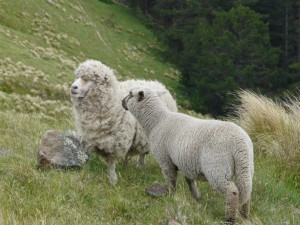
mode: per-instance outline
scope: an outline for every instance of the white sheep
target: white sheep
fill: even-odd
[[[210,185],[224,195],[226,200],[226,213],[225,220],[233,224],[236,219],[239,205],[240,211],[244,217],[248,217],[250,208],[250,202],[252,187],[252,181],[254,172],[253,155],[253,146],[249,137],[245,131],[234,123],[216,120],[203,120],[179,113],[167,111],[160,100],[157,94],[151,90],[146,88],[137,88],[130,91],[128,96],[123,99],[122,104],[125,109],[130,111],[137,119],[142,126],[149,140],[150,146],[150,151],[159,164],[166,179],[170,182],[173,191],[176,187],[176,181],[177,171],[180,170],[184,175],[191,194],[198,201],[200,201],[200,196],[197,190],[195,181],[204,178],[209,181]],[[235,183],[231,180],[235,174]]]
[[[149,153],[149,146],[148,141],[141,127],[133,116],[122,108],[121,103],[122,99],[126,96],[130,89],[135,87],[144,86],[148,87],[156,91],[165,93],[161,97],[168,109],[172,111],[177,111],[177,106],[175,101],[164,85],[156,81],[130,80],[122,82],[118,82],[114,74],[113,70],[100,62],[95,60],[88,60],[79,65],[75,72],[77,78],[71,86],[71,99],[73,106],[73,113],[75,118],[77,133],[87,148],[88,153],[95,152],[105,160],[109,168],[109,176],[111,183],[115,184],[117,181],[117,175],[115,171],[116,164],[118,160],[132,154],[139,154],[138,167],[143,167],[145,154]]]

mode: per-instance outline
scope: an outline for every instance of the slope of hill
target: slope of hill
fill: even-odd
[[[125,8],[114,4],[108,5],[99,1],[79,1],[49,0],[39,1],[33,0],[5,1],[1,0],[0,19],[0,101],[5,100],[5,104],[1,104],[0,110],[13,110],[25,112],[41,112],[48,116],[54,115],[58,110],[67,112],[65,100],[68,100],[68,90],[73,77],[74,68],[81,62],[89,58],[100,60],[117,71],[121,78],[131,78],[135,77],[147,79],[157,79],[163,82],[172,90],[176,89],[179,73],[174,68],[159,61],[156,53],[160,51],[160,46],[156,41],[154,36]],[[44,105],[45,100],[53,100],[49,104]],[[61,107],[53,106],[57,104]]]

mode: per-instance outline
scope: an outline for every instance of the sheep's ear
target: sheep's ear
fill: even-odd
[[[159,97],[167,93],[167,91],[162,91],[164,92],[156,92]]]
[[[138,94],[138,101],[142,101],[144,98],[144,92],[143,91],[139,91]]]

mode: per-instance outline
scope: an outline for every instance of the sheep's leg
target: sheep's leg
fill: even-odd
[[[250,207],[250,200],[248,200],[245,204],[241,206],[240,212],[243,217],[247,219],[249,217]]]
[[[145,166],[144,160],[145,158],[146,153],[143,153],[139,154],[139,155],[137,163],[137,168],[140,169],[144,168]]]
[[[196,198],[194,199],[198,202],[200,202],[201,198],[199,193],[197,189],[197,186],[196,181],[191,179],[187,177],[185,177],[185,179],[188,185],[189,189],[190,192],[193,198]]]
[[[224,172],[210,168],[210,170],[206,170],[205,172],[205,176],[208,180],[210,184],[213,188],[218,190],[219,192],[225,196],[226,207],[225,208],[225,221],[229,224],[234,224],[236,220],[239,206],[239,192],[236,186],[232,181],[228,180],[232,177],[231,174],[231,170],[229,169],[223,169]]]
[[[226,201],[226,211],[225,220],[230,223],[233,225],[237,217],[237,213],[239,204],[239,192],[236,186],[233,182],[230,182],[227,184],[225,197]]]
[[[128,155],[127,154],[122,162],[122,165],[127,166],[129,162],[130,159]]]
[[[109,170],[109,179],[111,184],[116,184],[118,179],[117,176],[116,172],[115,171],[116,165],[116,161],[114,160],[107,160],[107,162]]]
[[[165,165],[161,167],[162,169],[162,171],[166,180],[170,183],[170,188],[173,193],[176,189],[176,185],[177,175],[178,168],[173,164],[167,164],[169,165]]]

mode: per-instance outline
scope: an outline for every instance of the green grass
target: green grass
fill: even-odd
[[[166,224],[171,218],[183,224],[219,224],[223,221],[225,204],[222,196],[211,189],[208,183],[197,182],[202,195],[202,203],[198,204],[192,199],[182,177],[179,176],[177,194],[154,199],[146,194],[144,189],[155,182],[164,182],[160,169],[151,156],[146,157],[146,167],[143,171],[135,168],[136,157],[118,164],[119,183],[115,186],[109,184],[107,168],[103,161],[93,156],[81,170],[51,170],[41,171],[36,168],[38,150],[45,131],[50,129],[63,130],[74,129],[68,93],[69,87],[74,77],[74,70],[79,63],[89,58],[98,59],[115,69],[120,79],[134,78],[157,79],[164,83],[172,92],[180,103],[188,104],[188,100],[183,98],[179,93],[178,81],[180,74],[174,66],[164,63],[158,53],[164,48],[156,40],[153,34],[142,25],[127,8],[114,4],[106,4],[98,0],[53,0],[51,5],[47,0],[22,0],[8,1],[0,0],[0,149],[7,149],[8,153],[0,153],[0,225],[17,224],[75,224]],[[278,159],[275,154],[266,154],[266,148],[270,152],[275,149],[274,140],[284,140],[287,146],[297,146],[297,129],[287,136],[285,131],[275,133],[280,136],[265,135],[269,138],[259,142],[260,132],[251,124],[248,131],[255,142],[255,172],[250,220],[244,221],[240,218],[238,224],[300,224],[300,189],[294,167],[288,167],[288,161]],[[238,119],[239,125],[248,121],[244,111]],[[194,116],[201,116],[181,108],[181,110]],[[298,116],[297,106],[290,111]],[[253,108],[263,108],[259,105]]]
[[[158,198],[154,198],[145,194],[145,188],[155,182],[164,182],[160,169],[151,156],[146,159],[146,168],[142,170],[135,169],[135,157],[126,162],[118,164],[117,171],[119,175],[119,182],[115,187],[109,184],[107,168],[103,161],[93,156],[81,170],[51,170],[41,171],[36,168],[36,155],[40,145],[41,138],[46,130],[51,129],[66,130],[72,128],[72,119],[69,117],[57,119],[53,122],[40,118],[39,114],[0,113],[0,147],[9,150],[11,154],[0,155],[0,224],[136,224],[166,224],[169,219],[174,219],[183,224],[220,224],[224,215],[224,199],[220,194],[210,188],[209,184],[204,182],[198,182],[202,197],[202,203],[198,205],[190,196],[183,178],[179,175],[177,194]],[[295,188],[287,175],[281,171],[275,161],[258,154],[255,161],[256,171],[253,189],[253,196],[250,221],[239,220],[239,224],[300,224],[300,208],[299,188]]]

